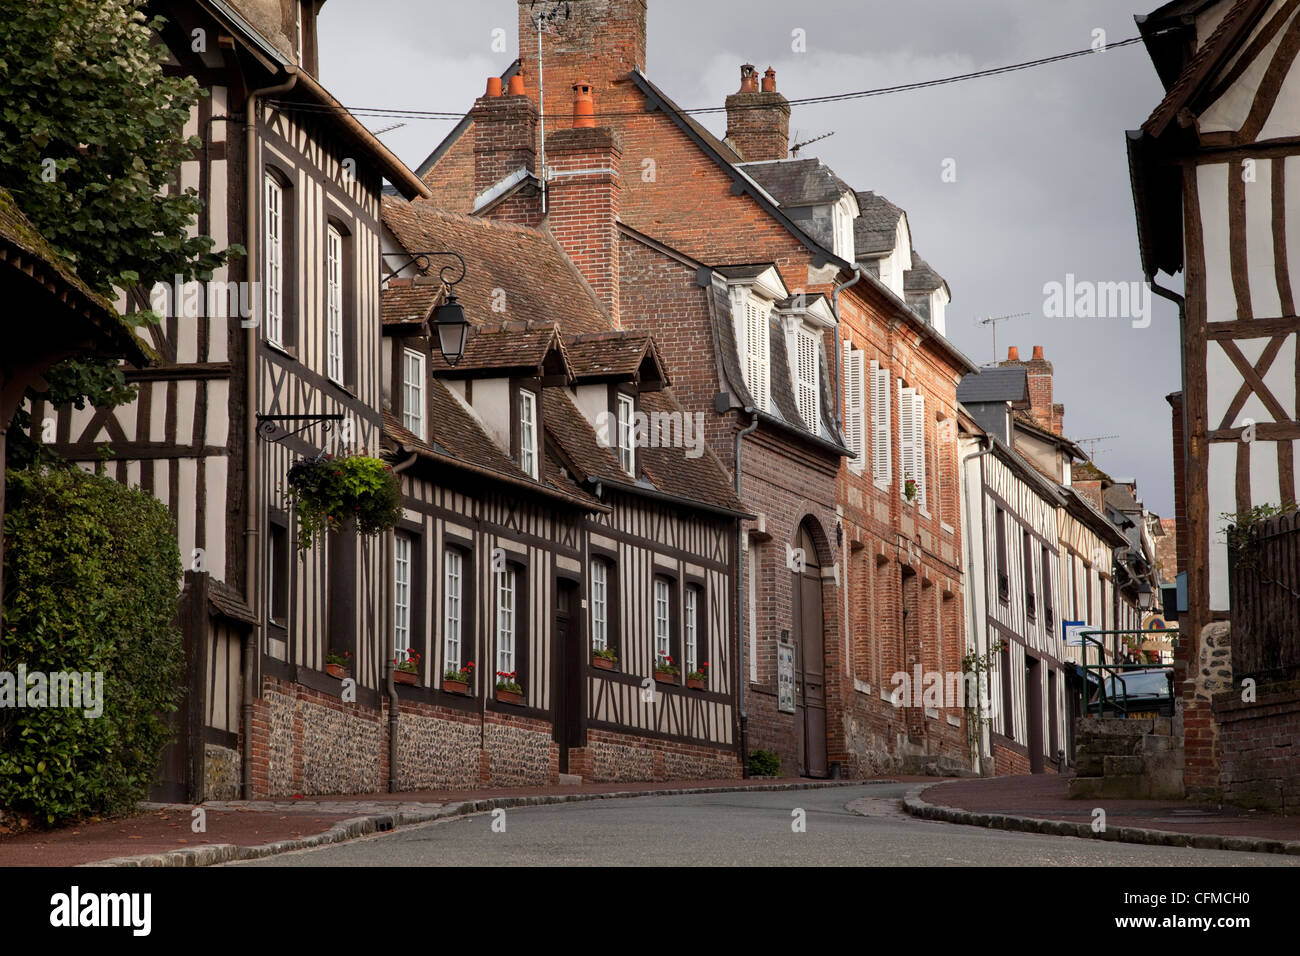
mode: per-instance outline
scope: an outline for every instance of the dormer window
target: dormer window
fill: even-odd
[[[789,293],[774,266],[743,266],[720,270],[729,281],[736,344],[746,385],[757,409],[768,412],[771,405],[769,318],[776,303],[786,299]]]
[[[620,393],[616,396],[617,426],[617,447],[620,466],[629,476],[636,477],[635,447],[636,434],[634,425],[635,399],[631,395]]]
[[[824,295],[811,295],[800,293],[777,305],[777,309],[784,330],[793,389],[800,418],[804,426],[812,433],[817,434],[821,431],[821,359],[820,352],[823,332],[834,328],[836,318]]]
[[[522,389],[519,392],[519,463],[522,470],[535,480],[539,477],[539,462],[537,416],[537,398],[535,393]]]

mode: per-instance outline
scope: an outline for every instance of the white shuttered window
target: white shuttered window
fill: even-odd
[[[448,549],[444,553],[444,669],[459,669],[461,662],[463,612],[462,607],[462,555],[458,550]]]
[[[608,594],[607,565],[602,561],[596,560],[591,563],[591,606],[592,628],[592,650],[605,650],[608,646]]]
[[[423,353],[407,348],[404,352],[403,373],[403,426],[422,440],[426,439],[425,428],[425,359]]]
[[[906,495],[906,484],[910,479],[916,483],[915,502],[923,512],[926,508],[925,474],[926,470],[925,423],[924,397],[912,388],[899,387],[901,479],[900,494]]]
[[[655,578],[654,583],[654,634],[656,658],[656,664],[671,655],[670,618],[670,595],[669,584],[664,578]]]
[[[398,534],[394,540],[394,592],[395,596],[394,617],[394,655],[396,660],[403,661],[408,657],[408,649],[411,645],[411,538]]]
[[[534,479],[538,479],[538,458],[536,396],[531,391],[519,390],[520,410],[520,466],[524,472]]]
[[[769,384],[770,344],[768,332],[768,319],[769,309],[766,304],[755,300],[752,294],[747,300],[745,311],[745,372],[746,382],[758,408],[766,412],[769,408]]]
[[[887,487],[892,480],[892,437],[890,424],[891,408],[889,372],[873,360],[870,364],[871,385],[872,445],[873,479],[878,486]]]
[[[867,456],[866,441],[866,406],[865,355],[863,351],[853,349],[845,342],[845,374],[846,378],[845,417],[846,438],[850,449],[858,457],[849,461],[848,466],[851,471],[860,474],[864,471]]]
[[[799,329],[796,336],[795,376],[798,408],[800,415],[808,429],[816,434],[819,430],[818,342],[816,333],[806,329]]]
[[[497,595],[496,606],[497,671],[507,673],[515,673],[515,617],[516,613],[515,600],[515,570],[508,568],[497,573],[496,584]]]

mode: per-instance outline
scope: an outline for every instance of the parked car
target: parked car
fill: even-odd
[[[1147,668],[1127,671],[1107,677],[1104,683],[1104,703],[1101,707],[1101,715],[1135,718],[1146,718],[1173,715],[1174,704],[1172,668]],[[1093,690],[1090,709],[1096,709],[1102,699],[1101,687]]]

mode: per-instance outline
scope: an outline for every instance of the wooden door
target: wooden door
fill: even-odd
[[[801,550],[803,570],[793,572],[793,628],[796,653],[796,714],[800,769],[801,776],[826,777],[829,773],[826,738],[825,657],[821,568],[811,537],[805,529],[801,529],[795,546]]]
[[[1044,764],[1043,716],[1044,714],[1041,672],[1041,662],[1037,659],[1026,655],[1026,690],[1029,756],[1031,773],[1044,773]]]
[[[578,609],[578,584],[566,579],[558,579],[557,583],[554,637],[555,647],[553,655],[555,688],[553,698],[555,702],[553,736],[559,750],[559,772],[568,773],[569,749],[582,746],[583,715],[582,710],[582,683],[585,658]]]

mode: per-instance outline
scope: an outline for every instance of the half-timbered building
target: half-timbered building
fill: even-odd
[[[415,452],[416,464],[402,472],[407,493],[409,552],[418,555],[425,591],[412,638],[428,668],[410,712],[402,689],[402,718],[425,722],[421,737],[438,739],[447,721],[464,734],[466,712],[484,737],[488,780],[549,780],[556,772],[606,780],[736,776],[740,773],[733,601],[738,520],[745,514],[694,418],[676,402],[654,339],[646,332],[613,329],[602,302],[550,234],[537,229],[441,212],[428,203],[385,203],[389,261],[396,267],[384,293],[393,461]],[[452,367],[438,352],[428,319],[444,294],[438,282],[403,273],[410,255],[454,248],[468,263],[455,292],[473,326],[463,357]],[[418,766],[434,780],[478,780],[477,751],[457,761],[447,754]],[[473,469],[459,485],[430,466],[449,458]],[[520,686],[522,702],[502,702],[494,690],[502,672]],[[479,663],[465,686],[446,690],[441,677],[462,672],[471,660]],[[522,761],[527,768],[496,770],[501,759]]]
[[[205,662],[193,684],[182,760],[170,761],[164,793],[203,795],[205,772],[223,796],[376,788],[379,776],[348,761],[332,768],[314,760],[304,771],[296,735],[331,732],[304,717],[299,695],[315,685],[320,711],[333,713],[339,695],[323,675],[330,644],[354,646],[360,700],[374,702],[387,653],[379,634],[384,563],[378,542],[348,538],[296,554],[284,477],[293,460],[322,451],[379,450],[381,434],[379,209],[384,179],[412,198],[427,192],[420,181],[315,81],[314,17],[319,4],[203,1],[151,4],[166,19],[160,38],[170,54],[165,69],[195,77],[204,92],[183,131],[201,143],[177,172],[175,188],[196,190],[204,206],[191,231],[212,236],[218,249],[237,243],[248,250],[206,281],[129,290],[120,305],[127,313],[151,307],[163,320],[144,329],[160,362],[126,375],[139,388],[134,402],[112,409],[35,409],[57,419],[55,452],[90,469],[110,450],[107,473],[152,494],[172,510],[185,566],[205,579],[187,588],[187,648]],[[326,436],[322,422],[334,418],[339,426]]]

